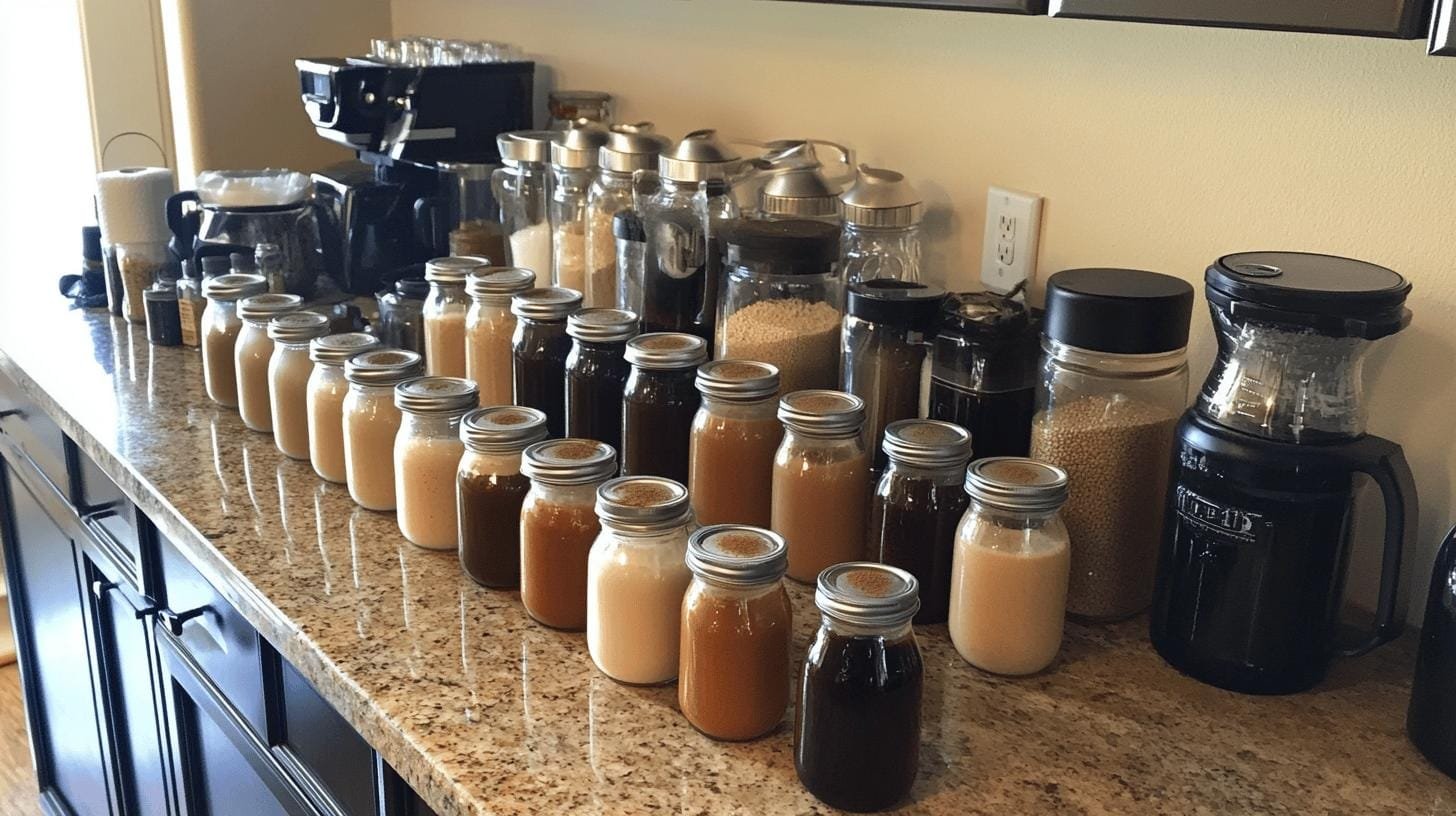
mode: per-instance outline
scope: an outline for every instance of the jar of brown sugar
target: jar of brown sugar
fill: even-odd
[[[394,445],[394,470],[396,483],[397,517],[400,532],[412,543],[425,549],[456,550],[458,545],[458,527],[455,484],[464,446],[460,439],[459,424],[464,414],[478,405],[478,395],[474,383],[466,379],[445,377],[421,377],[400,383],[395,388],[395,403],[402,412],[402,423]]]
[[[734,523],[768,528],[771,522],[773,460],[784,433],[776,412],[780,377],[776,367],[765,363],[737,360],[721,360],[704,363],[697,371],[696,386],[703,399],[692,424],[689,455],[689,484],[694,510],[700,523],[707,525]]]
[[[522,505],[531,482],[521,471],[522,453],[527,447],[546,438],[546,419],[543,413],[534,409],[512,406],[492,406],[471,411],[461,420],[460,437],[465,447],[457,475],[457,502],[459,513],[459,554],[462,568],[469,577],[486,587],[515,588],[520,584],[520,537]]]
[[[351,357],[344,365],[344,375],[350,386],[344,399],[342,423],[345,469],[350,496],[363,508],[378,511],[393,511],[396,503],[393,464],[394,442],[402,421],[401,411],[394,403],[394,387],[401,382],[423,375],[423,356],[415,351],[389,348],[362,352]]]
[[[702,338],[686,333],[663,332],[639,335],[627,343],[626,360],[633,366],[624,390],[622,426],[623,473],[627,475],[658,475],[686,484],[689,479],[689,442],[693,420],[702,399],[695,386],[696,369],[708,358],[707,344]]]
[[[270,434],[272,429],[268,371],[274,344],[268,336],[268,325],[272,317],[297,310],[301,306],[302,298],[292,294],[260,294],[247,297],[237,303],[237,311],[242,323],[234,348],[239,412],[245,425],[252,430]]]
[[[274,317],[270,322],[268,332],[274,348],[268,367],[270,410],[274,442],[279,451],[290,458],[305,460],[309,457],[307,406],[308,383],[314,369],[309,351],[312,340],[329,334],[329,318],[316,312],[298,311]]]
[[[482,406],[510,405],[513,399],[512,338],[518,323],[510,308],[513,295],[533,289],[536,276],[531,270],[513,267],[486,267],[473,271],[466,280],[466,290],[471,300],[465,321],[465,376],[478,384]]]
[[[570,631],[584,630],[587,622],[587,581],[589,552],[601,528],[595,510],[596,489],[617,472],[616,452],[608,445],[591,440],[562,439],[536,443],[523,452],[522,471],[532,482],[521,509],[521,601],[530,617],[547,626]]]
[[[327,482],[344,483],[347,479],[344,450],[343,403],[349,387],[344,371],[345,362],[358,353],[377,348],[381,344],[375,336],[360,332],[352,332],[317,338],[310,343],[310,358],[315,364],[308,381],[307,413],[309,458],[316,473]]]

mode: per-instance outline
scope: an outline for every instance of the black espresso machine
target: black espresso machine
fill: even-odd
[[[353,58],[308,58],[296,60],[304,106],[319,135],[356,151],[357,159],[325,167],[312,175],[316,200],[320,205],[325,255],[338,258],[334,274],[342,289],[361,296],[374,293],[428,259],[450,253],[451,233],[463,218],[479,218],[479,211],[492,209],[489,174],[500,161],[496,138],[500,133],[532,127],[534,62],[508,61],[429,65],[394,64],[370,57]]]

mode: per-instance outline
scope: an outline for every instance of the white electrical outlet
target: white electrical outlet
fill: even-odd
[[[987,289],[1000,293],[1008,292],[1019,283],[1032,277],[1035,271],[1042,205],[1042,197],[1033,194],[993,186],[988,189],[982,263],[980,279]]]

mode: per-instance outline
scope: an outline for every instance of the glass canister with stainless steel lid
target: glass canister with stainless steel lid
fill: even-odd
[[[578,291],[557,287],[542,287],[519,293],[513,297],[511,311],[518,319],[512,342],[512,360],[514,404],[536,408],[546,414],[550,436],[559,437],[564,434],[566,409],[565,402],[566,361],[573,343],[567,332],[567,318],[580,308],[581,296]]]
[[[532,481],[521,510],[521,603],[532,618],[548,627],[579,632],[587,626],[587,592],[589,553],[601,527],[595,509],[596,489],[617,472],[617,456],[611,446],[591,440],[555,439],[533,444],[523,452],[522,471]]]
[[[436,230],[444,233],[444,241],[436,244],[436,252],[453,256],[470,256],[487,259],[493,264],[502,265],[507,263],[506,239],[499,215],[499,208],[491,188],[495,165],[475,162],[440,162],[437,166],[439,173],[439,203],[443,206],[434,213]]]
[[[835,143],[818,140],[791,140],[769,144],[770,150],[763,158],[767,165],[762,172],[763,182],[758,192],[756,217],[769,220],[796,219],[818,220],[838,226],[841,220],[840,194],[847,179],[832,177],[818,158],[815,146],[822,146],[836,153],[838,161],[849,170],[848,176],[853,177],[853,165],[849,149]]]
[[[586,237],[588,192],[597,175],[598,151],[607,142],[607,130],[588,121],[580,121],[553,139],[550,149],[550,166],[552,177],[549,215],[552,231],[552,280],[554,285],[586,292]]]
[[[587,307],[639,308],[620,298],[617,238],[613,222],[619,213],[631,213],[637,186],[657,166],[659,154],[671,144],[669,140],[653,132],[652,122],[614,125],[599,152],[598,173],[587,194],[586,235],[586,275],[584,303]]]
[[[310,345],[314,339],[327,336],[330,330],[328,316],[310,311],[295,311],[271,318],[268,331],[274,347],[268,366],[270,414],[275,445],[281,453],[291,458],[305,460],[309,459],[308,388],[314,366],[310,356]]]
[[[245,425],[251,430],[269,433],[272,429],[269,389],[268,367],[275,345],[268,335],[268,325],[272,317],[297,310],[303,302],[299,295],[266,293],[248,297],[238,302],[237,311],[243,323],[235,344],[235,362],[239,413]]]
[[[769,364],[754,361],[719,359],[699,366],[695,383],[703,398],[693,421],[689,452],[689,487],[695,512],[703,524],[737,523],[767,528],[771,523],[771,486],[774,458],[784,432],[776,414],[780,382],[778,369]]]
[[[685,484],[688,480],[690,432],[701,398],[694,384],[696,368],[708,360],[707,344],[698,336],[682,333],[653,333],[640,335],[628,341],[624,359],[633,366],[623,391],[622,430],[622,469],[624,475],[653,475],[671,478]]]
[[[551,141],[558,134],[554,131],[525,130],[505,133],[496,138],[503,165],[492,173],[492,188],[500,208],[500,218],[506,234],[510,265],[531,269],[541,282],[550,278],[552,245],[549,217],[549,162]]]
[[[847,284],[882,278],[911,282],[920,282],[923,251],[920,238],[920,224],[924,211],[923,199],[901,173],[885,169],[874,168],[861,164],[856,182],[841,196],[843,231],[839,266]]]
[[[310,357],[314,363],[308,382],[306,397],[309,457],[316,473],[328,482],[343,483],[347,480],[344,451],[343,418],[343,402],[350,388],[344,372],[345,363],[356,354],[380,347],[377,337],[361,332],[351,332],[317,338],[310,343]]]
[[[580,310],[568,318],[566,331],[573,341],[566,362],[565,391],[565,435],[569,437],[595,439],[620,449],[622,434],[623,394],[631,366],[625,359],[626,344],[638,331],[638,317],[630,311],[607,308],[590,308]]]

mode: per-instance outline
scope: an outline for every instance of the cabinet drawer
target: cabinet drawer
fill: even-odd
[[[301,772],[294,775],[308,778],[339,809],[350,816],[373,816],[378,798],[376,787],[374,754],[368,744],[355,731],[285,659],[277,657],[276,711],[280,720],[274,751],[286,758],[283,764],[301,766]]]
[[[63,495],[71,496],[68,484],[65,453],[66,438],[60,428],[41,410],[25,396],[18,385],[4,374],[0,372],[0,431],[12,439]]]
[[[117,564],[125,578],[139,594],[150,596],[151,592],[143,578],[142,536],[145,523],[136,508],[120,489],[79,446],[69,439],[65,443],[71,486],[71,499],[85,527]]]

